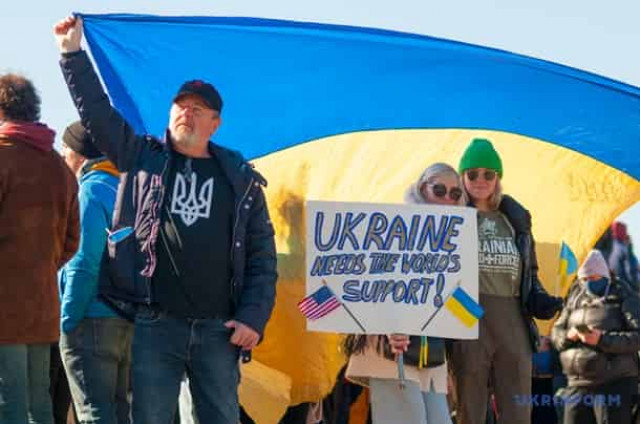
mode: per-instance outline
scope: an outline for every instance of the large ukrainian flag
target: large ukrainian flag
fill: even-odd
[[[244,18],[170,17],[122,15],[85,15],[85,29],[90,49],[114,104],[139,132],[161,134],[166,126],[170,104],[179,85],[186,79],[203,78],[215,83],[225,99],[224,122],[214,141],[244,152],[269,179],[267,197],[276,228],[280,278],[275,312],[255,358],[291,378],[290,402],[294,404],[318,399],[329,391],[344,360],[337,352],[338,336],[305,332],[303,318],[294,305],[304,297],[304,199],[386,202],[401,202],[406,188],[415,181],[424,167],[438,160],[457,165],[462,152],[473,136],[492,139],[504,162],[504,188],[532,211],[542,281],[553,291],[561,239],[567,240],[580,260],[615,216],[640,199],[640,162],[637,151],[640,140],[640,89],[579,70],[512,53],[417,35],[373,29]]]

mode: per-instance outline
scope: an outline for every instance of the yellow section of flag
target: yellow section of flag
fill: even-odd
[[[551,293],[558,274],[558,239],[564,238],[579,259],[585,256],[599,236],[616,216],[640,199],[640,182],[587,156],[533,138],[493,131],[469,130],[382,130],[337,135],[299,145],[255,160],[255,165],[270,183],[265,192],[276,233],[279,275],[275,310],[267,328],[264,340],[254,353],[254,359],[289,376],[291,380],[291,404],[321,400],[334,386],[338,372],[347,360],[339,349],[341,336],[336,334],[307,332],[305,320],[295,305],[306,296],[305,277],[305,248],[304,203],[307,199],[364,202],[402,202],[406,190],[429,164],[442,161],[456,166],[473,136],[490,138],[500,154],[506,170],[502,183],[504,192],[513,196],[532,213],[540,280]],[[549,321],[540,321],[541,333],[547,335]]]
[[[445,305],[448,310],[455,316],[466,326],[470,328],[474,326],[478,320],[476,317],[475,317],[467,310],[456,299],[450,298]]]
[[[292,382],[289,376],[265,365],[253,359],[250,363],[241,365],[241,381],[238,389],[239,399],[242,406],[254,422],[262,424],[278,424],[284,415],[291,401],[290,394]]]

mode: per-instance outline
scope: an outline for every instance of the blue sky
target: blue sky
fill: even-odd
[[[213,1],[119,0],[100,1],[94,0],[62,0],[50,1],[8,0],[3,2],[0,20],[4,38],[0,46],[0,72],[19,72],[31,78],[39,89],[43,100],[43,121],[60,131],[77,116],[57,65],[58,53],[52,34],[53,23],[74,11],[89,13],[137,13],[179,15],[247,16],[377,27],[418,33],[503,49],[576,67],[640,86],[640,57],[636,51],[640,41],[640,3],[636,0],[612,0],[606,2],[591,0],[539,0],[535,2],[520,0],[453,0],[436,2],[429,0],[325,0],[311,2],[307,0],[224,0]],[[635,242],[640,244],[640,205],[636,205],[621,217],[628,223]]]

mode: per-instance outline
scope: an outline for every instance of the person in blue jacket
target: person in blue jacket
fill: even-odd
[[[133,330],[133,324],[117,315],[110,307],[98,299],[98,278],[102,256],[105,248],[119,180],[117,170],[93,145],[91,140],[80,122],[75,122],[67,127],[63,136],[63,155],[67,164],[79,178],[80,246],[76,254],[60,272],[59,285],[61,301],[61,326],[60,349],[78,418],[81,423],[100,423],[117,424],[129,423],[129,403],[127,399]]]

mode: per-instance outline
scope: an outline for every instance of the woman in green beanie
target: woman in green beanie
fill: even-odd
[[[489,386],[496,399],[500,422],[512,424],[526,424],[530,423],[531,405],[526,400],[531,398],[532,354],[537,348],[539,335],[533,318],[550,319],[563,307],[561,298],[549,296],[538,279],[535,246],[531,230],[531,217],[528,211],[511,197],[502,194],[501,181],[504,172],[501,159],[489,140],[476,138],[468,146],[460,161],[459,169],[470,204],[478,210],[479,261],[479,300],[485,312],[479,323],[479,338],[475,340],[457,340],[452,343],[451,364],[458,402],[457,424],[485,424],[486,412]]]

